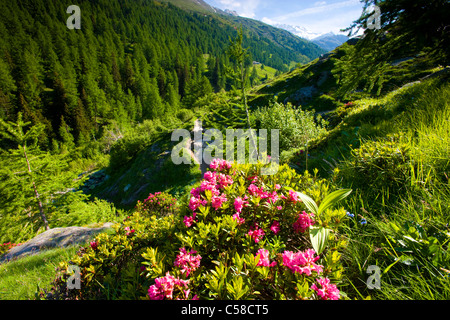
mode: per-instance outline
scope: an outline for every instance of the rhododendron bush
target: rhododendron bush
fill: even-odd
[[[336,300],[345,296],[339,289],[343,268],[340,262],[340,250],[345,244],[345,240],[339,238],[337,231],[340,225],[347,217],[345,208],[338,208],[334,205],[349,194],[349,190],[331,191],[327,182],[307,173],[300,175],[287,166],[281,166],[276,175],[261,175],[262,164],[236,164],[221,160],[214,160],[203,180],[191,190],[187,203],[170,206],[176,209],[173,215],[162,216],[157,212],[152,212],[146,203],[156,198],[152,195],[143,203],[138,203],[135,213],[116,227],[116,233],[107,239],[101,235],[89,246],[83,249],[72,262],[82,268],[82,288],[76,298],[90,298],[94,289],[98,293],[106,293],[105,283],[114,279],[108,288],[109,295],[113,286],[118,298],[159,300],[164,299],[312,299]],[[60,284],[70,276],[62,266],[59,276]],[[111,255],[111,250],[117,250],[117,245],[124,250],[120,257]]]

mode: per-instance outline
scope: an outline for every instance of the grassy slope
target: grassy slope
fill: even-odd
[[[343,167],[364,186],[373,183],[358,175],[353,163],[360,147],[369,145],[370,141],[379,141],[379,148],[386,146],[390,135],[398,135],[395,144],[405,146],[409,159],[405,168],[393,168],[394,172],[401,172],[405,182],[400,191],[386,187],[358,189],[356,181],[334,181],[338,187],[354,188],[354,192],[344,206],[355,215],[355,220],[341,233],[350,241],[343,257],[347,267],[344,289],[353,297],[362,298],[369,296],[380,299],[450,299],[450,278],[447,266],[450,261],[448,245],[450,241],[449,223],[450,193],[448,174],[450,170],[450,97],[449,74],[442,66],[435,66],[426,55],[420,54],[402,62],[392,61],[388,74],[389,78],[380,97],[374,97],[361,92],[353,92],[347,101],[339,101],[335,93],[338,85],[331,72],[335,61],[344,53],[342,47],[332,52],[330,56],[316,60],[254,88],[250,94],[249,104],[254,107],[267,105],[275,99],[318,111],[327,111],[327,118],[330,122],[329,132],[323,138],[310,142],[308,161],[298,148],[288,152],[281,158],[300,171],[318,169],[321,176],[332,180],[340,176],[334,174],[334,169]],[[381,290],[368,290],[366,283],[368,277],[366,270],[369,265],[379,266],[383,273]],[[298,91],[305,87],[314,87],[315,91],[309,99],[299,96]],[[398,179],[380,168],[379,175],[394,179]],[[322,95],[334,98],[333,102],[323,99]],[[362,218],[367,220],[367,224],[361,225]],[[375,158],[380,150],[375,150]]]
[[[105,199],[114,203],[116,207],[124,209],[133,209],[138,200],[142,200],[148,197],[149,193],[161,191],[169,192],[178,198],[187,191],[191,185],[199,180],[201,173],[197,164],[196,166],[192,160],[191,164],[186,164],[174,165],[171,159],[171,151],[179,142],[171,142],[171,135],[167,134],[149,147],[142,151],[133,159],[128,163],[117,170],[106,170],[111,177],[97,186],[90,191],[91,195],[101,199]]]
[[[450,299],[450,279],[446,267],[450,260],[448,245],[450,239],[449,224],[450,192],[448,174],[450,167],[450,109],[448,103],[450,96],[449,78],[424,81],[390,94],[383,98],[370,101],[359,101],[357,108],[345,118],[343,123],[348,133],[358,126],[360,129],[355,139],[361,139],[363,144],[371,139],[383,140],[389,134],[396,134],[401,137],[396,144],[405,146],[410,158],[409,164],[411,168],[404,170],[407,175],[404,186],[400,189],[390,190],[384,187],[369,189],[358,189],[348,203],[348,209],[358,217],[365,217],[369,223],[363,228],[357,222],[345,232],[350,242],[345,258],[349,267],[349,277],[356,288],[354,292],[383,299]],[[365,286],[365,270],[368,265],[377,265],[383,270],[382,289],[374,292],[369,292]],[[338,134],[331,134],[328,143],[317,147],[317,151],[328,155],[337,148],[336,143],[342,148],[349,139]],[[343,161],[344,167],[352,167],[352,156]],[[372,183],[361,177],[361,182]],[[381,169],[379,175],[387,175]],[[368,123],[364,119],[372,119]]]
[[[0,300],[24,300],[35,299],[34,295],[38,288],[48,288],[55,276],[55,269],[61,261],[67,261],[73,257],[78,249],[78,245],[73,247],[53,249],[45,251],[37,255],[26,257],[16,261],[13,261],[0,265]]]
[[[317,111],[330,111],[329,107],[326,102],[319,99],[323,95],[327,95],[339,100],[336,95],[336,91],[338,84],[335,76],[331,73],[335,65],[335,61],[345,55],[348,44],[344,44],[322,57],[314,60],[300,67],[296,68],[254,88],[249,94],[249,105],[256,107],[266,105],[277,95],[279,102],[289,102],[296,106],[301,106],[305,109],[310,109],[314,108]],[[417,56],[400,63],[393,61],[388,73],[389,81],[385,84],[382,94],[384,95],[403,86],[408,83],[416,81],[429,75],[443,68],[436,66],[430,61],[426,55],[417,54]],[[346,102],[370,96],[361,92],[355,92],[350,94],[347,100],[340,102]],[[299,91],[306,87],[314,87],[311,97],[306,97],[299,95]],[[337,102],[334,107],[340,106]]]

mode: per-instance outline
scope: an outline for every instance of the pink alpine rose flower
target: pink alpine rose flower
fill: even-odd
[[[93,250],[96,250],[98,246],[98,242],[94,241],[90,242],[90,245]]]
[[[257,266],[261,266],[272,267],[276,265],[276,261],[270,263],[269,255],[269,251],[266,249],[259,249],[257,252],[256,257],[260,256],[259,257],[259,260]]]
[[[293,223],[294,232],[298,233],[300,232],[304,233],[309,227],[315,223],[315,221],[311,218],[315,215],[311,214],[313,213],[309,214],[304,211],[303,211],[299,216],[296,222]]]
[[[127,231],[126,234],[126,236],[130,236],[129,235],[134,233],[135,231],[134,229],[130,229],[130,227],[125,227],[124,230]]]
[[[257,224],[255,224],[255,226],[249,229],[251,230],[246,234],[249,235],[250,235],[253,240],[257,243],[260,241],[265,234],[264,230],[259,228]]]
[[[260,192],[259,188],[255,185],[254,184],[250,184],[250,187],[249,185],[248,190],[252,196],[258,196]]]
[[[336,285],[330,283],[330,280],[327,278],[321,278],[317,279],[317,281],[320,286],[320,288],[315,284],[313,284],[310,288],[316,291],[318,296],[323,300],[339,300],[339,296],[340,292],[337,288]]]
[[[243,207],[246,206],[244,205],[249,203],[240,197],[237,197],[234,202],[234,206],[236,211],[241,214]]]
[[[167,272],[165,277],[155,278],[155,284],[149,287],[148,293],[150,300],[154,300],[173,299],[173,292],[175,287],[178,287],[184,292],[183,288],[188,289],[189,280],[184,280],[176,278],[172,276]]]
[[[280,230],[280,223],[278,221],[274,221],[270,228],[271,231],[275,233],[273,234],[277,234]]]
[[[218,176],[217,180],[218,186],[221,189],[223,189],[228,186],[234,183],[231,177],[222,173],[221,172]]]
[[[315,251],[312,249],[308,249],[303,252],[300,251],[296,253],[289,251],[285,251],[282,255],[283,261],[283,265],[289,268],[292,272],[296,272],[300,274],[305,274],[310,277],[312,271],[316,271],[319,275],[323,270],[323,266],[314,263],[321,257],[318,256],[314,257]]]
[[[149,295],[150,300],[163,300],[164,298],[171,299],[172,299],[173,290],[175,285],[175,277],[171,276],[169,272],[168,271],[165,277],[156,278],[155,280],[155,284],[149,287],[148,293]]]
[[[294,204],[300,200],[298,200],[298,196],[297,192],[293,191],[294,190],[289,190],[289,201],[293,202]]]
[[[183,221],[186,227],[190,228],[195,222],[194,218],[193,216],[187,217],[189,216],[185,216]]]
[[[279,199],[278,195],[276,191],[272,191],[274,192],[268,194],[269,201],[272,203],[274,203]]]
[[[196,270],[200,265],[201,256],[199,255],[194,255],[198,252],[194,250],[189,251],[188,253],[184,247],[180,249],[180,253],[178,254],[174,263],[174,266],[182,268],[181,269],[181,273],[185,273],[188,277],[191,272]]]
[[[213,195],[211,199],[211,205],[215,208],[213,209],[217,210],[222,207],[222,204],[227,201],[226,195],[224,194],[223,194],[219,196]]]
[[[212,184],[216,184],[216,174],[215,172],[207,171],[204,175],[204,180],[206,180],[208,182]]]
[[[232,216],[233,218],[233,220],[237,220],[238,224],[240,225],[245,223],[245,219],[240,217],[240,215],[241,214],[237,213]]]
[[[211,163],[210,164],[210,168],[214,170],[224,171],[225,170],[231,169],[232,165],[232,163],[222,159],[213,159]]]

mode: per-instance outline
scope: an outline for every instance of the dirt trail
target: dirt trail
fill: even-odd
[[[194,135],[194,140],[190,139],[187,142],[185,148],[193,160],[195,164],[199,165],[201,172],[203,177],[207,170],[209,166],[203,159],[203,151],[207,146],[206,142],[202,140],[200,141],[195,141],[203,137],[203,133],[201,119],[196,119],[193,131]]]

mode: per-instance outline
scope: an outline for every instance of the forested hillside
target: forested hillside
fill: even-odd
[[[197,98],[213,91],[229,90],[235,83],[226,77],[226,68],[231,67],[226,52],[230,36],[234,36],[236,26],[216,16],[184,11],[170,4],[146,0],[142,1],[79,1],[82,20],[81,30],[69,30],[66,26],[66,21],[69,16],[66,12],[67,5],[63,2],[33,1],[1,1],[1,40],[0,67],[3,74],[0,85],[2,104],[1,115],[3,119],[11,120],[16,118],[18,112],[22,112],[25,120],[46,124],[46,133],[41,143],[50,147],[57,142],[63,143],[72,136],[76,145],[99,137],[101,128],[112,120],[121,123],[131,123],[160,117],[165,113],[174,113],[182,106],[190,108]],[[279,70],[286,70],[291,63],[305,62],[318,56],[322,50],[310,43],[280,45],[268,38],[249,33],[245,43],[250,49],[247,65],[255,60]],[[67,136],[61,133],[62,128],[67,132]]]

